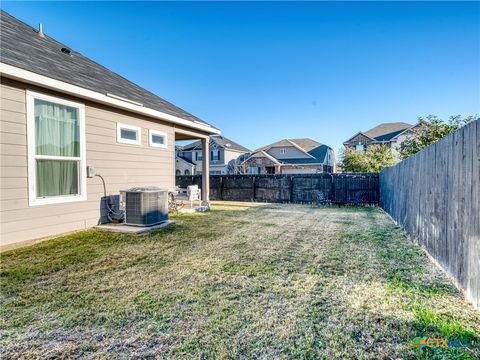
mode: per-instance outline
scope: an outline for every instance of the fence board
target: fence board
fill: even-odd
[[[414,240],[418,241],[455,281],[474,305],[480,308],[480,136],[480,121],[477,120],[394,166],[384,169],[380,174],[380,205]]]

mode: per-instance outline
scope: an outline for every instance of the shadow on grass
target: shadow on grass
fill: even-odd
[[[378,270],[385,282],[388,290],[396,291],[416,292],[426,295],[460,296],[459,292],[449,281],[444,278],[432,278],[430,274],[430,260],[419,246],[409,240],[401,228],[394,226],[388,227],[376,225],[372,227],[376,230],[362,231],[351,230],[343,233],[342,237],[351,241],[361,246],[367,246],[371,248],[381,266]]]

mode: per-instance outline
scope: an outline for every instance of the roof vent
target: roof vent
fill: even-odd
[[[123,101],[139,106],[143,106],[143,104],[139,102],[134,101],[120,96],[109,93],[106,93],[106,96],[117,99]]]
[[[38,35],[43,38],[45,37],[45,36],[43,32],[43,27],[41,23],[39,23],[38,30]]]
[[[61,52],[68,55],[71,55],[71,49],[67,48],[68,47],[63,47],[62,49],[61,47]]]

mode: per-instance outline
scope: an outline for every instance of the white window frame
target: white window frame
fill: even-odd
[[[142,130],[141,127],[122,123],[117,122],[117,142],[120,143],[134,145],[141,145]],[[121,135],[121,130],[123,129],[127,130],[136,131],[138,135],[138,136],[136,140],[126,139],[122,138]]]
[[[286,154],[286,149],[285,148],[281,148],[280,150],[280,154]]]
[[[247,172],[247,174],[252,175],[259,175],[261,171],[260,172],[260,167],[248,167]]]
[[[214,150],[211,150],[211,161],[220,161],[220,150],[216,149],[212,149]],[[216,152],[218,155],[217,159],[214,159],[213,153]]]
[[[61,98],[27,90],[26,93],[27,127],[28,174],[29,206],[45,205],[81,201],[85,201],[87,197],[86,164],[85,104],[75,102]],[[80,157],[51,156],[49,155],[36,155],[35,151],[36,147],[35,140],[35,115],[34,100],[39,99],[58,104],[78,108],[80,131]],[[64,195],[38,198],[36,194],[36,159],[67,160],[74,160],[79,162],[78,177],[79,194],[74,195]]]
[[[168,138],[167,137],[167,133],[166,133],[162,131],[150,129],[149,132],[149,144],[151,147],[164,148],[168,148],[168,144],[167,142]],[[153,135],[162,136],[164,137],[164,144],[160,144],[154,143],[152,139],[153,137]]]
[[[355,150],[358,152],[364,152],[365,150],[365,144],[364,144],[358,143],[360,144],[355,145]]]

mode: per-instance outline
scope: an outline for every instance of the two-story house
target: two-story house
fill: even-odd
[[[183,155],[183,146],[179,145],[175,145],[175,155],[176,153],[175,162],[175,174],[178,175],[194,175],[196,172],[196,164],[190,159],[184,156]]]
[[[210,157],[209,166],[211,175],[219,175],[229,173],[229,164],[232,160],[236,160],[243,155],[250,153],[251,151],[243,146],[231,140],[219,135],[210,137],[209,147],[210,151],[209,153]],[[202,144],[199,140],[195,142],[187,145],[177,147],[177,151],[176,172],[178,175],[183,174],[202,174],[202,161],[203,157],[202,148]]]
[[[284,174],[307,173],[319,173],[326,172],[330,173],[335,171],[335,155],[334,150],[330,147],[308,138],[302,139],[284,139],[258,149],[244,162],[248,174]]]
[[[346,148],[350,148],[360,152],[365,150],[372,145],[383,145],[391,148],[394,154],[398,155],[399,146],[404,141],[411,130],[420,124],[414,125],[402,122],[397,122],[393,123],[382,123],[364,132],[359,132],[343,143]]]

